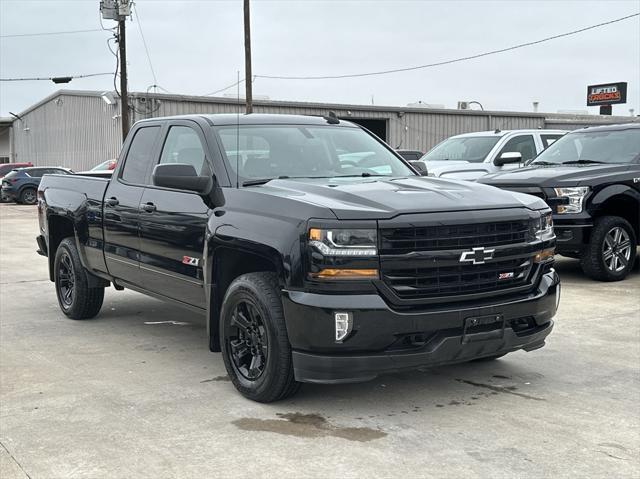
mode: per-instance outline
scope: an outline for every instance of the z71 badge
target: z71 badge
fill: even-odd
[[[200,259],[198,258],[186,256],[183,256],[182,261],[183,265],[184,264],[195,266],[198,266],[199,264]]]

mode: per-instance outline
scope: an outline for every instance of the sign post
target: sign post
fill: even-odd
[[[627,91],[627,82],[616,82],[618,83],[613,83],[593,85],[587,86],[587,106],[600,106],[600,115],[612,115],[612,104],[622,104],[626,103]]]

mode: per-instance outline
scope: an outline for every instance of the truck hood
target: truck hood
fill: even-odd
[[[516,193],[470,182],[421,177],[403,177],[401,178],[343,178],[321,179],[291,179],[273,180],[264,185],[249,188],[266,195],[271,195],[330,209],[340,219],[386,219],[402,214],[429,212],[436,212],[514,208],[545,209],[546,205],[543,201],[533,196]]]
[[[608,179],[617,174],[623,174],[630,169],[632,165],[606,165],[588,164],[576,166],[536,166],[526,167],[518,170],[487,175],[477,180],[481,183],[498,186],[509,185],[521,185],[545,187],[580,186],[590,186]]]
[[[460,179],[475,179],[490,172],[490,165],[483,162],[474,162],[451,160],[444,160],[442,161],[428,161],[424,162],[428,173],[432,176],[438,177],[445,176],[449,178]]]

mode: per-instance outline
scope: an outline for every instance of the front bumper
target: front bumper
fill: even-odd
[[[587,224],[564,224],[560,221],[556,221],[554,217],[554,228],[556,236],[556,253],[560,254],[567,253],[577,253],[581,251],[584,246],[588,242],[593,225],[589,223]]]
[[[560,293],[559,279],[554,270],[543,275],[537,289],[526,296],[495,299],[493,304],[461,304],[454,307],[421,311],[393,311],[378,295],[322,295],[299,292],[285,292],[283,302],[292,351],[295,379],[302,382],[325,383],[359,382],[372,379],[380,374],[461,362],[523,349],[529,351],[543,347],[546,337],[551,331]],[[503,328],[489,333],[470,334],[463,328],[468,319],[493,315],[503,317]],[[342,344],[334,343],[334,316],[335,311],[350,311],[353,316],[353,332]],[[420,341],[407,342],[407,338],[421,338]],[[524,329],[519,328],[523,321],[530,325]]]

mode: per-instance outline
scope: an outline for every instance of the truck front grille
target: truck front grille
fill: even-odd
[[[536,241],[529,217],[523,218],[511,214],[511,218],[499,221],[442,225],[446,221],[452,221],[445,217],[432,220],[398,221],[394,224],[381,224],[379,233],[380,267],[381,278],[385,285],[392,290],[397,300],[413,303],[469,299],[496,294],[532,285],[537,269],[533,261],[533,250],[529,244]],[[473,247],[491,251],[486,259],[475,261]]]
[[[393,289],[397,296],[403,299],[422,299],[461,294],[471,294],[498,291],[526,284],[529,280],[532,267],[532,261],[530,257],[494,261],[480,265],[466,264],[461,264],[453,266],[436,266],[432,267],[383,270],[383,280]]]
[[[530,241],[530,227],[529,220],[512,221],[472,224],[399,228],[387,228],[380,231],[381,242],[380,249],[381,254],[404,254],[416,251],[433,251],[459,249],[465,249],[478,246],[490,247]]]

